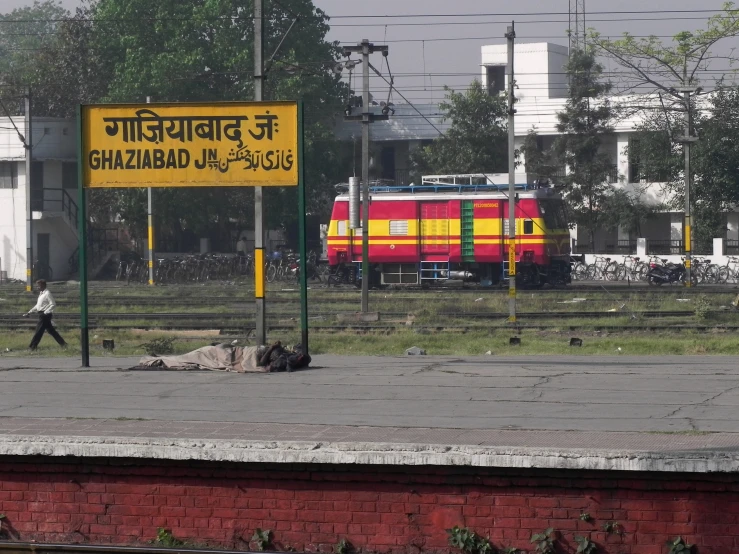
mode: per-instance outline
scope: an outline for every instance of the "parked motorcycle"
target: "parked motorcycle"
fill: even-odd
[[[662,264],[651,263],[648,271],[646,277],[648,284],[654,286],[660,286],[664,284],[685,283],[686,273],[686,268],[684,263],[674,263],[670,262],[666,259],[662,259]],[[697,283],[697,277],[696,272],[691,272],[691,280],[694,287]]]

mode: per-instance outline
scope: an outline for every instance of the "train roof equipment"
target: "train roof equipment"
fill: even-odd
[[[370,182],[370,193],[403,193],[407,194],[434,193],[458,193],[456,194],[483,192],[505,192],[509,189],[508,174],[452,174],[448,175],[431,175],[422,177],[422,184],[396,185],[394,181],[384,180],[375,180]],[[516,191],[529,191],[553,188],[551,182],[545,179],[533,180],[530,175],[524,173],[515,175],[518,182],[514,187]],[[344,193],[348,191],[348,182],[335,185],[337,192]]]

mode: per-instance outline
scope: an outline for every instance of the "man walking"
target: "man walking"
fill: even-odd
[[[46,280],[37,280],[37,284],[40,292],[36,306],[23,316],[28,317],[31,313],[38,312],[39,318],[35,333],[29,346],[32,351],[36,349],[46,331],[55,339],[60,346],[67,347],[66,343],[53,326],[52,321],[53,311],[56,306],[55,301],[47,287]]]

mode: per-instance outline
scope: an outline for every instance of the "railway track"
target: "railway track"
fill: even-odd
[[[628,312],[586,312],[524,313],[517,316],[526,322],[513,326],[507,325],[507,313],[457,313],[439,314],[450,321],[446,324],[415,323],[406,326],[406,313],[383,313],[384,322],[347,322],[339,324],[329,321],[331,315],[312,315],[309,323],[311,332],[330,333],[347,332],[371,334],[389,334],[401,331],[412,331],[420,334],[429,333],[451,332],[462,333],[509,329],[591,331],[679,331],[683,330],[702,331],[716,330],[731,331],[739,330],[739,325],[719,323],[707,324],[681,324],[677,321],[668,323],[657,321],[645,324],[642,320],[665,318],[688,318],[695,314],[691,311],[646,311],[632,314],[637,318],[628,324],[616,324],[598,321],[633,315]],[[254,328],[253,320],[242,315],[206,314],[196,317],[189,314],[168,314],[111,314],[107,316],[91,315],[89,325],[91,329],[124,330],[137,329],[171,331],[217,331],[222,335],[248,335]],[[31,329],[35,326],[35,321],[13,315],[9,316],[0,314],[0,329],[10,330]],[[299,330],[299,317],[287,318],[272,317],[268,319],[269,332],[289,332]],[[78,325],[79,317],[75,314],[59,314],[56,318],[61,327],[71,328]],[[459,319],[471,320],[470,324],[460,323]],[[573,319],[585,319],[583,323],[568,321]]]
[[[725,293],[739,292],[739,284],[709,285],[701,285],[689,289],[681,286],[652,287],[643,283],[607,282],[596,281],[570,285],[566,287],[533,289],[519,289],[519,293],[566,294],[574,292],[593,292],[598,291],[615,294],[621,292],[658,294],[671,293],[680,294]],[[508,295],[508,288],[471,286],[441,286],[425,289],[414,287],[376,289],[370,290],[370,295],[421,293],[430,295],[449,293],[469,294],[482,293]],[[206,294],[215,289],[237,291],[239,296],[253,295],[255,289],[251,286],[231,286],[214,284],[202,286],[196,285],[170,286],[156,286],[156,297],[163,298],[171,297],[182,299],[182,295],[194,291],[201,291]],[[121,286],[117,287],[93,285],[89,290],[89,296],[91,300],[100,294],[108,294],[114,291],[140,291],[142,295],[120,296],[115,298],[137,298],[148,297],[145,293],[149,289],[145,286]],[[362,292],[354,286],[327,287],[311,285],[308,293],[342,294],[359,296]],[[7,285],[0,285],[0,294],[6,297],[11,296],[28,297],[29,295],[22,287]],[[281,290],[267,290],[267,294],[272,295],[299,294],[298,287],[285,287]],[[78,297],[77,289],[55,288],[54,295],[61,297],[67,295]],[[234,299],[234,294],[220,295],[215,298]],[[171,290],[172,295],[166,294]]]
[[[670,311],[571,311],[549,312],[517,312],[517,318],[530,319],[539,319],[592,318],[602,318],[621,317],[633,315],[646,318],[671,317],[687,317],[692,316],[696,313],[692,310]],[[102,314],[90,313],[89,319],[98,321],[107,320],[191,320],[195,319],[215,321],[226,321],[246,319],[250,315],[242,312],[234,313],[175,313],[164,312],[160,313],[110,313]],[[508,317],[508,312],[438,312],[438,316],[453,319],[488,319],[495,320]],[[0,323],[7,321],[24,321],[30,324],[35,324],[34,320],[28,320],[17,314],[6,314],[0,313]],[[336,315],[335,310],[325,312],[309,312],[309,317],[313,319],[326,319]],[[54,318],[58,320],[79,320],[79,314],[69,313],[55,313]],[[408,311],[401,312],[381,312],[379,317],[400,318],[408,317]],[[294,312],[273,314],[274,318],[297,317]],[[708,314],[723,314],[732,312],[716,311]]]

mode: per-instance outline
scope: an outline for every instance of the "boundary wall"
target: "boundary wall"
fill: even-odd
[[[672,473],[509,468],[280,463],[238,463],[218,461],[180,461],[122,458],[91,458],[32,456],[0,456],[0,507],[5,540],[94,544],[150,544],[161,527],[188,544],[246,550],[257,549],[251,538],[257,528],[272,530],[272,548],[283,551],[331,552],[344,539],[357,551],[411,553],[452,552],[446,530],[456,525],[489,537],[496,547],[516,547],[532,553],[531,535],[553,527],[560,552],[576,551],[575,535],[590,537],[602,554],[655,554],[667,552],[666,541],[681,536],[696,546],[696,554],[739,552],[739,479],[732,473]]]

